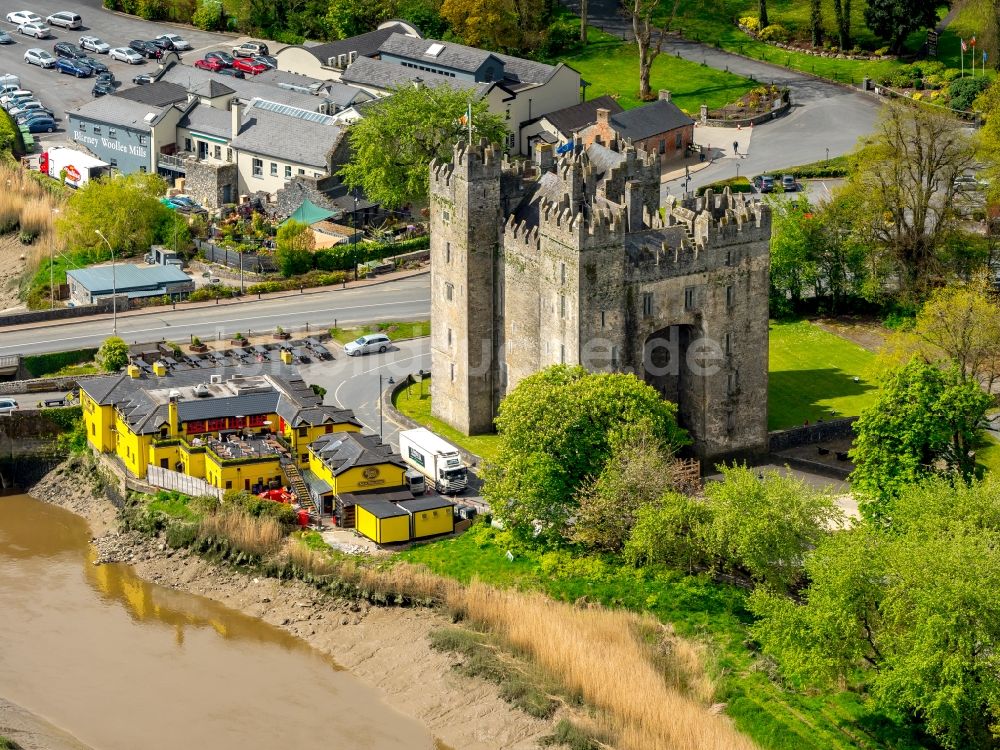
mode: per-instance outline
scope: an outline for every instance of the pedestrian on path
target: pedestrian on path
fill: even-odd
[[[734,155],[738,155],[738,141],[734,141],[733,143],[733,147]]]

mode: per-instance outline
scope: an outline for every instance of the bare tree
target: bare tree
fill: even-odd
[[[588,18],[588,0],[581,0],[580,5],[580,17],[581,21],[580,30],[580,39],[582,44],[587,44],[588,40],[587,34]]]
[[[639,98],[643,101],[654,99],[650,83],[650,76],[653,63],[661,51],[666,31],[676,16],[680,0],[675,0],[669,17],[659,29],[654,24],[654,16],[662,0],[628,0],[629,4],[625,9],[625,14],[631,18],[634,35],[639,49],[639,65],[640,83]]]
[[[846,189],[860,196],[854,231],[871,249],[869,265],[887,270],[897,277],[903,296],[920,296],[927,288],[949,272],[942,262],[950,239],[956,235],[961,218],[956,206],[955,177],[973,165],[975,154],[973,144],[959,121],[949,115],[937,114],[917,105],[898,103],[886,106],[875,134],[868,138],[856,160],[857,166]]]

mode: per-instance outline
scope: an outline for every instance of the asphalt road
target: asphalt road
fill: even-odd
[[[205,340],[221,339],[236,332],[267,331],[279,326],[292,333],[321,330],[337,324],[341,327],[393,320],[422,320],[430,317],[429,276],[425,274],[377,285],[319,292],[259,301],[253,299],[237,304],[210,306],[180,306],[176,309],[162,308],[155,312],[118,316],[118,334],[129,342],[184,341],[195,335]],[[16,329],[4,329],[0,335],[0,354],[36,354],[97,346],[112,333],[112,316],[102,315]]]
[[[36,135],[36,139],[60,144],[72,139],[65,131],[65,112],[92,99],[93,78],[80,79],[25,63],[22,56],[27,49],[37,47],[51,51],[56,41],[69,41],[75,44],[81,35],[96,35],[112,46],[127,46],[132,39],[150,39],[167,32],[180,34],[196,49],[182,54],[185,59],[194,60],[199,48],[230,48],[233,39],[231,35],[201,31],[194,28],[182,28],[116,14],[106,10],[95,0],[86,0],[69,3],[61,0],[34,0],[30,4],[15,0],[0,0],[0,26],[15,38],[15,44],[0,46],[0,73],[11,73],[20,77],[23,87],[32,90],[43,104],[57,115],[61,128],[54,133]],[[19,35],[15,26],[4,21],[8,13],[27,9],[44,17],[61,10],[74,10],[83,17],[84,29],[70,30],[52,27],[53,38],[41,40]],[[105,64],[125,86],[131,86],[131,79],[139,73],[154,71],[157,65],[155,61],[145,61],[141,64],[131,65],[110,60],[107,55],[92,55]]]

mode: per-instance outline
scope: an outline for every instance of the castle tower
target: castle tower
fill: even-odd
[[[491,146],[484,143],[470,146],[460,142],[455,148],[452,163],[432,163],[430,187],[431,261],[431,312],[433,324],[431,334],[433,415],[467,434],[479,434],[491,431],[499,397],[500,376],[497,352],[501,348],[502,322],[502,305],[498,297],[500,287],[498,255],[501,228],[500,159]]]

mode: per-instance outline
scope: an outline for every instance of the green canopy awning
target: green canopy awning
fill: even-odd
[[[294,220],[309,225],[334,217],[336,212],[325,209],[316,205],[307,198],[286,220],[282,222],[282,225]]]

